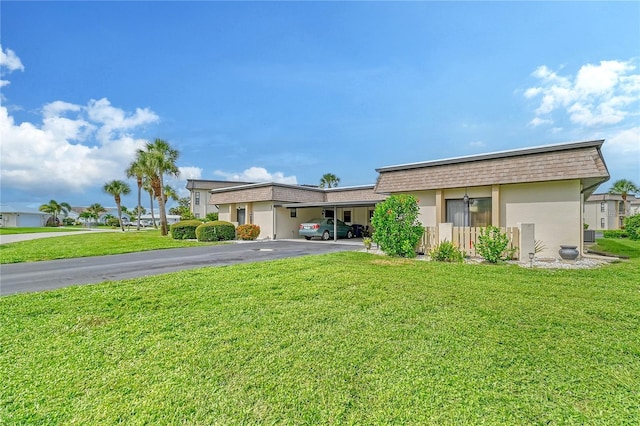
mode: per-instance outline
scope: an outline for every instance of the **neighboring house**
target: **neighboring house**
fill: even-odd
[[[300,223],[311,219],[325,216],[338,218],[349,224],[369,225],[376,203],[387,197],[374,193],[374,185],[322,189],[311,186],[274,183],[256,183],[244,185],[210,190],[210,203],[219,205],[219,219],[231,222],[237,225],[248,223],[260,225],[261,231],[259,238],[298,238],[298,231]]]
[[[180,221],[182,216],[178,215],[174,215],[166,214],[167,221],[167,225],[171,225]],[[149,226],[153,226],[152,218],[151,214],[145,214],[140,216],[140,220]],[[154,212],[154,217],[156,225],[160,227],[160,217],[159,212]],[[134,221],[130,222],[132,226],[137,224],[137,220],[132,220]]]
[[[469,232],[490,224],[511,230],[522,239],[526,235],[527,245],[520,248],[520,258],[527,258],[528,253],[533,251],[534,241],[540,241],[546,248],[536,255],[543,257],[557,257],[560,245],[575,245],[583,252],[583,203],[599,185],[609,179],[609,174],[601,152],[602,140],[542,146],[470,156],[377,168],[379,176],[375,185],[328,189],[271,183],[250,184],[210,190],[209,204],[219,205],[220,219],[238,224],[249,223],[260,225],[261,231],[259,238],[298,238],[298,225],[306,220],[324,215],[335,216],[348,223],[369,225],[376,204],[392,194],[412,194],[419,200],[420,212],[419,219],[431,235],[425,244],[435,244],[461,229]],[[464,247],[465,251],[473,251],[473,246],[467,237]]]
[[[640,213],[640,199],[631,194],[627,195],[626,207],[621,195],[605,193],[592,194],[584,203],[584,223],[588,225],[588,229],[597,230],[617,230],[623,227],[625,217]]]
[[[190,210],[196,218],[205,218],[207,214],[218,212],[218,208],[215,204],[211,204],[209,198],[209,191],[213,189],[230,187],[249,184],[249,182],[237,182],[213,180],[204,180],[188,179],[187,182],[186,187],[190,192]]]
[[[0,204],[0,227],[44,227],[50,215],[35,209],[24,207],[13,206],[5,204]]]

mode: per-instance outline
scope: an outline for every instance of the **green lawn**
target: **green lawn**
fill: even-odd
[[[0,245],[0,263],[12,263],[36,261],[127,253],[152,250],[208,245],[220,243],[208,243],[193,241],[174,240],[169,236],[162,237],[159,230],[147,230],[143,231],[81,233],[77,235],[44,238]]]
[[[0,299],[0,424],[509,424],[640,424],[640,244],[632,243],[632,260],[592,270],[544,270],[505,265],[496,266],[397,260],[365,253],[342,253],[216,268],[206,268],[146,278],[70,288],[43,293],[8,296]]]
[[[35,233],[62,232],[83,231],[89,230],[88,228],[76,227],[23,227],[19,228],[0,228],[0,235],[26,234]]]

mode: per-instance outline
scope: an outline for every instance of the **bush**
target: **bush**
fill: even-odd
[[[208,213],[205,218],[207,222],[216,221],[219,219],[219,213],[217,212],[211,212],[213,213]]]
[[[414,196],[402,194],[403,195],[392,195],[384,201],[376,205],[372,222],[375,232],[372,238],[385,253],[390,256],[415,257],[416,255],[415,249],[424,232],[424,228],[419,223],[417,219],[419,210],[417,201]]]
[[[435,261],[446,262],[462,262],[464,258],[462,251],[452,243],[448,241],[444,241],[437,246],[431,249],[429,253],[430,258]]]
[[[110,217],[106,219],[105,224],[107,226],[115,227],[119,227],[120,225],[119,219],[116,217]]]
[[[63,219],[63,224],[66,226],[74,226],[76,223],[75,219],[71,217],[67,217]]]
[[[606,238],[610,238],[614,239],[619,238],[626,238],[629,236],[626,230],[607,230],[603,231],[603,237]]]
[[[213,221],[200,224],[196,230],[196,236],[199,241],[221,241],[234,240],[236,236],[235,227],[232,223],[224,221]]]
[[[625,230],[631,240],[640,240],[640,214],[637,214],[624,219]]]
[[[500,228],[493,226],[488,226],[488,227],[481,229],[478,237],[478,241],[475,246],[477,253],[489,263],[496,263],[501,260],[510,259],[512,254],[508,253],[509,239],[507,235],[501,232]]]
[[[183,240],[188,239],[196,239],[196,230],[198,226],[202,225],[202,222],[198,220],[185,220],[187,221],[182,221],[172,224],[170,227],[171,234],[173,239]]]
[[[237,227],[236,232],[238,239],[243,240],[255,240],[259,236],[260,232],[260,228],[258,225],[250,224],[245,224]]]

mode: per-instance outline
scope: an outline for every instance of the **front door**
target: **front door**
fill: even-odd
[[[242,208],[237,210],[237,217],[238,223],[239,225],[243,225],[245,224],[246,216],[246,209]]]

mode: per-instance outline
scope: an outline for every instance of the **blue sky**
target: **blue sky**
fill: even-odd
[[[0,2],[1,37],[1,202],[37,205],[52,199],[74,205],[115,204],[101,189],[106,181],[125,178],[124,171],[145,139],[164,138],[180,151],[181,178],[169,182],[184,195],[186,178],[317,184],[324,173],[336,173],[343,186],[375,183],[377,167],[580,140],[606,139],[603,151],[612,179],[599,190],[606,191],[615,179],[628,178],[640,185],[640,2],[59,2]],[[131,207],[136,204],[134,192],[122,202]]]

